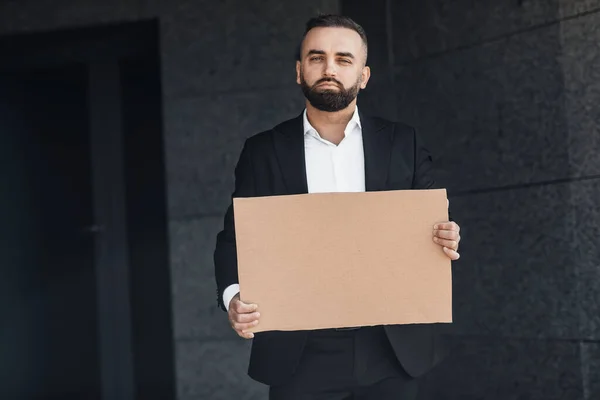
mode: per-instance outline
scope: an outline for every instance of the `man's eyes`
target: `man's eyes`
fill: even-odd
[[[321,56],[310,57],[310,61],[321,61],[325,58]],[[345,59],[339,59],[338,62],[344,64],[348,65],[352,63],[351,60]]]

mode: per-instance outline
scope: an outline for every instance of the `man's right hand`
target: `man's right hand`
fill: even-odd
[[[255,335],[251,332],[247,332],[247,330],[257,325],[260,314],[256,311],[258,307],[256,304],[247,304],[241,301],[239,293],[232,298],[232,299],[229,305],[228,314],[230,323],[232,327],[240,337],[247,339],[252,339]]]

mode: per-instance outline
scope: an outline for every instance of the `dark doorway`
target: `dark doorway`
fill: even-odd
[[[174,399],[174,381],[161,110],[160,74],[157,25],[155,21],[134,24],[25,35],[0,38],[0,54],[4,54],[0,72],[0,231],[2,262],[0,269],[0,397],[15,399],[58,399],[96,400]]]
[[[88,133],[87,94],[87,73],[84,65],[71,65],[58,68],[24,69],[3,74],[0,83],[2,122],[2,211],[3,253],[8,256],[3,263],[3,290],[2,353],[2,383],[22,393],[24,387],[34,393],[80,394],[99,391],[98,335],[93,238],[83,230],[93,223],[90,146]]]

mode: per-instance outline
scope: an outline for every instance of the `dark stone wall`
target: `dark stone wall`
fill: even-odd
[[[378,88],[363,98],[363,106],[377,112],[379,98],[394,108],[389,114],[418,127],[433,151],[440,182],[448,188],[453,214],[462,227],[462,258],[454,267],[455,335],[448,338],[455,346],[451,356],[425,379],[421,399],[553,399],[572,400],[600,398],[599,342],[600,254],[597,237],[600,230],[600,156],[599,70],[600,60],[600,2],[563,0],[481,1],[406,0],[369,2],[369,9],[360,1],[342,1],[342,10],[374,33],[374,60],[392,85]]]

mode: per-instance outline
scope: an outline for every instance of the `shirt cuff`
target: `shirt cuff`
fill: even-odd
[[[233,284],[229,286],[228,286],[223,293],[223,299],[224,305],[227,311],[229,310],[229,306],[231,301],[240,291],[239,284]]]

